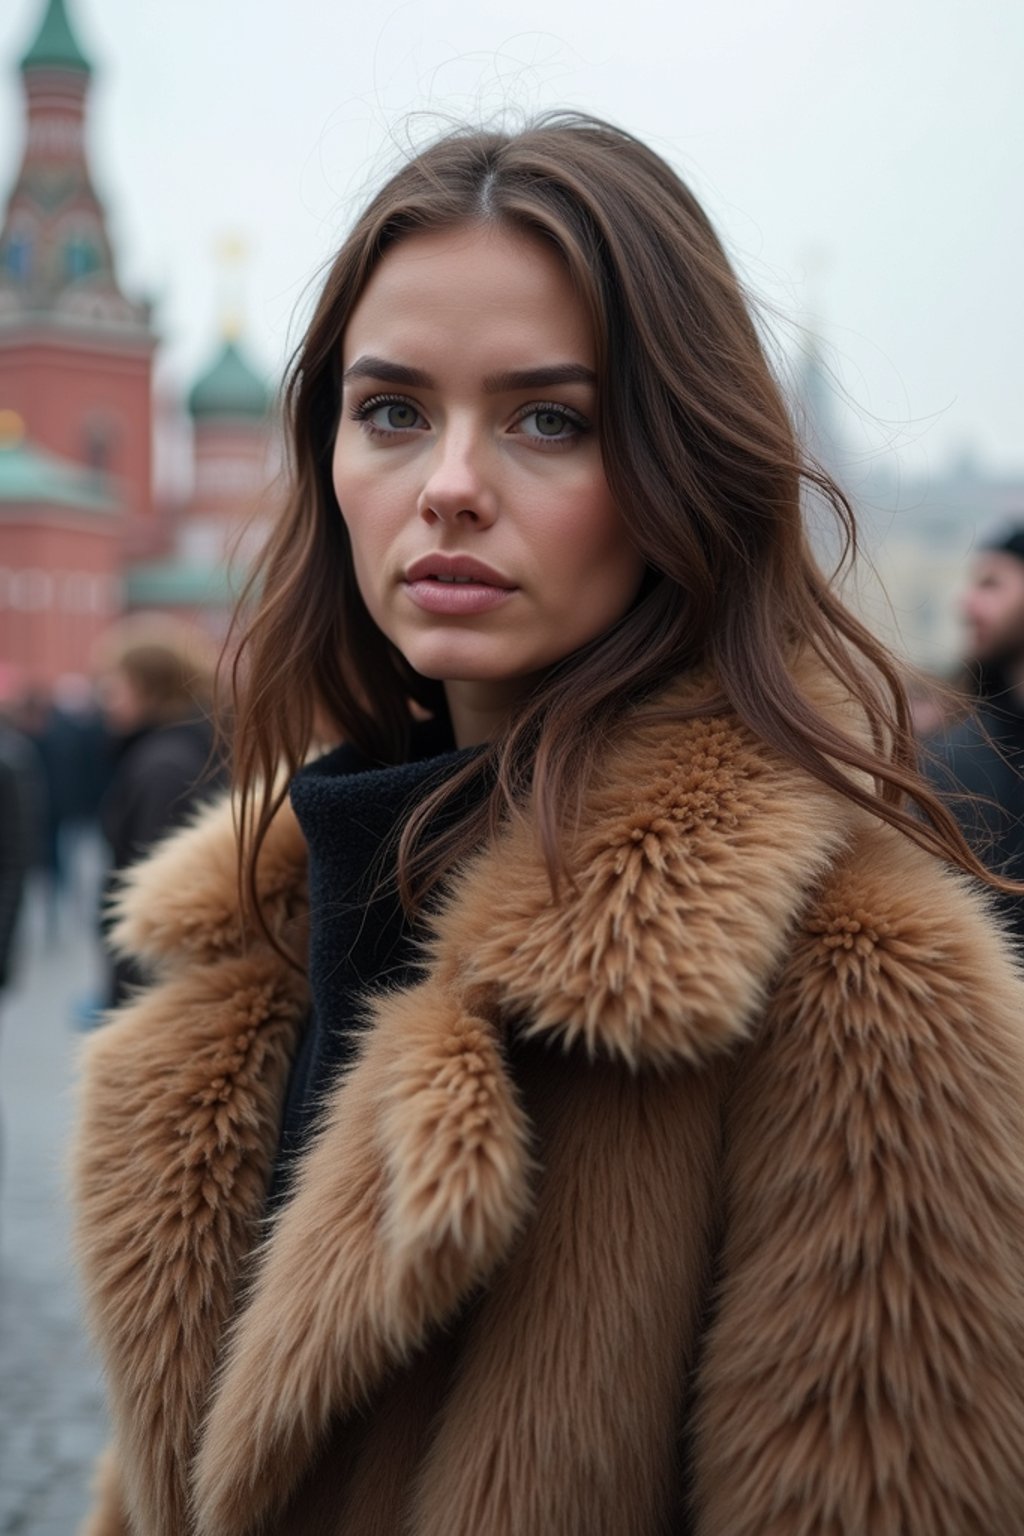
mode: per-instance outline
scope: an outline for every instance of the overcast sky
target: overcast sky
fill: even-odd
[[[69,16],[96,69],[91,98],[91,152],[97,186],[107,205],[125,287],[156,298],[165,382],[186,387],[211,354],[226,293],[216,253],[225,236],[239,235],[249,250],[240,285],[252,356],[274,377],[295,340],[314,277],[391,158],[412,112],[467,116],[568,104],[611,118],[650,141],[691,181],[752,288],[798,322],[817,311],[834,367],[860,416],[848,429],[879,449],[892,444],[907,470],[940,469],[967,447],[997,470],[1024,467],[1024,333],[1020,276],[1024,248],[1024,7],[1019,0],[685,0],[562,0],[556,4],[415,0],[381,5],[287,0],[67,0]],[[42,15],[43,0],[5,0],[0,18],[0,187],[6,196],[20,153],[20,85],[14,67]]]

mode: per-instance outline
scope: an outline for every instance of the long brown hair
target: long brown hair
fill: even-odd
[[[441,686],[416,674],[369,618],[356,583],[348,538],[331,480],[332,448],[340,414],[342,334],[374,268],[397,242],[417,232],[488,220],[530,232],[556,246],[589,313],[596,341],[602,449],[607,481],[649,572],[636,603],[614,627],[553,668],[494,742],[424,802],[406,825],[398,853],[403,898],[414,903],[509,814],[532,813],[554,885],[559,879],[563,828],[579,802],[598,746],[626,713],[699,663],[715,682],[702,710],[729,708],[767,744],[931,851],[1004,891],[1017,887],[985,872],[949,813],[919,778],[905,694],[895,662],[840,601],[809,550],[801,506],[808,492],[825,499],[838,517],[850,555],[856,548],[853,514],[842,492],[802,450],[741,287],[702,208],[668,164],[627,132],[587,116],[556,112],[513,134],[463,129],[449,133],[403,165],[362,213],[331,267],[310,325],[289,371],[283,398],[291,473],[287,503],[250,584],[258,598],[235,664],[235,766],[241,806],[240,870],[257,915],[255,860],[286,783],[309,751],[318,713],[374,761],[398,762],[408,750],[411,701],[431,711],[443,705]],[[823,715],[793,678],[792,658],[811,652],[863,709],[871,728],[867,745]],[[480,772],[489,775],[489,792],[441,838],[422,839],[443,804]]]

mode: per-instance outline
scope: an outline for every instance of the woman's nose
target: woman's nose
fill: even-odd
[[[486,446],[467,433],[441,439],[436,446],[418,500],[418,514],[428,521],[457,522],[472,526],[490,526],[497,514],[497,495],[492,476],[488,471]]]

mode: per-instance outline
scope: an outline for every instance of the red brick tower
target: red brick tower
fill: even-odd
[[[0,405],[21,415],[30,444],[90,467],[119,501],[124,519],[124,554],[143,554],[158,544],[152,489],[152,362],[156,342],[147,305],[130,301],[119,286],[103,208],[91,183],[85,143],[87,97],[92,70],[72,31],[63,0],[48,0],[39,32],[20,63],[26,106],[26,131],[23,157],[0,229]]]
[[[25,441],[22,419],[14,411],[0,409],[0,661],[20,686],[49,689],[65,675],[87,671],[93,644],[121,607],[120,554],[122,541],[120,511],[93,472]]]

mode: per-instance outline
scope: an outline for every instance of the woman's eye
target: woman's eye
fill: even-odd
[[[413,406],[405,403],[394,403],[378,408],[376,415],[382,415],[388,427],[399,430],[414,427],[420,415]]]
[[[524,435],[536,439],[557,440],[567,440],[578,435],[585,430],[585,422],[562,408],[544,406],[532,408],[519,419],[517,425]]]
[[[376,399],[366,400],[351,413],[372,432],[386,434],[414,429],[422,424],[423,419],[418,409],[408,401],[397,399]]]

